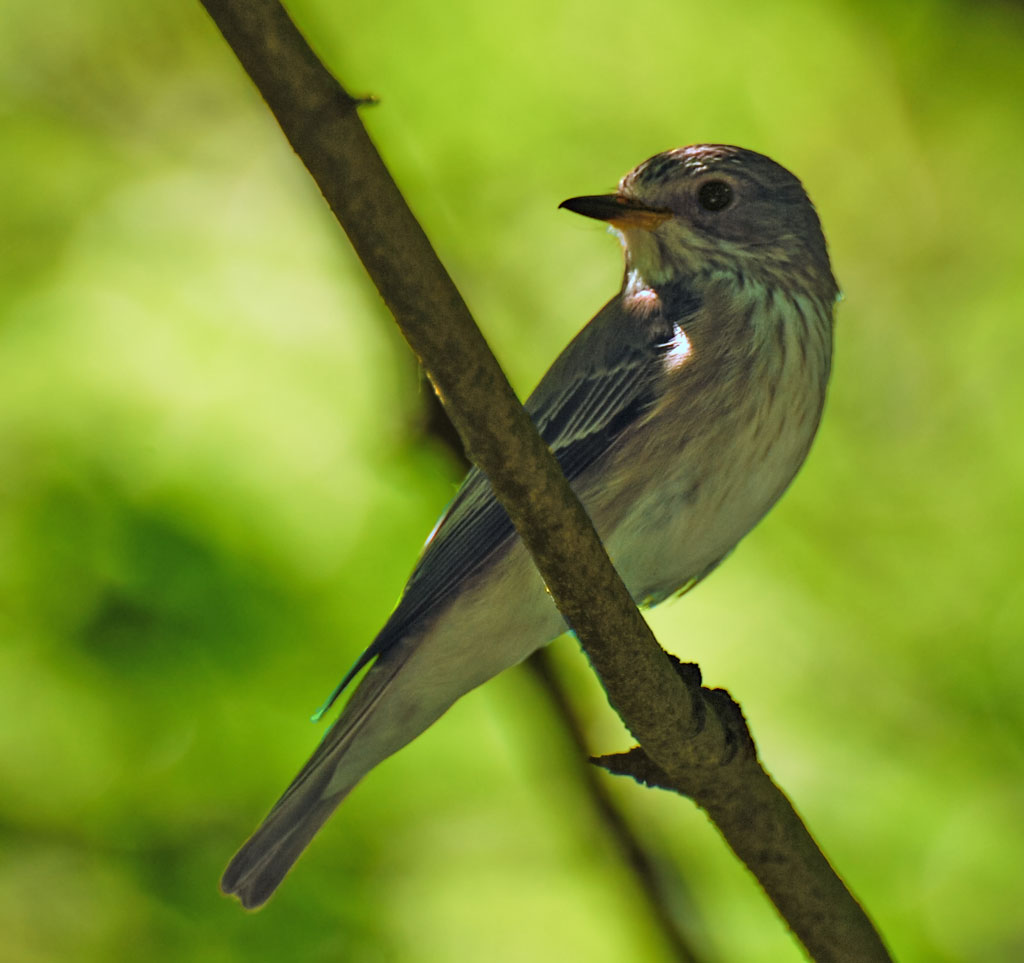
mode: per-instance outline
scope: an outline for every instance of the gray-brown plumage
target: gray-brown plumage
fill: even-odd
[[[616,194],[573,198],[562,206],[613,225],[625,249],[625,275],[621,289],[557,359],[525,406],[593,519],[616,567],[639,604],[653,604],[699,581],[719,563],[777,500],[804,461],[820,418],[831,361],[833,308],[837,293],[818,217],[797,178],[765,156],[734,146],[702,145],[657,154],[624,177]],[[368,663],[371,667],[317,750],[225,871],[221,886],[251,908],[264,903],[335,808],[368,771],[423,731],[460,696],[555,638],[566,627],[484,477],[473,469],[430,539],[394,613],[331,699]]]

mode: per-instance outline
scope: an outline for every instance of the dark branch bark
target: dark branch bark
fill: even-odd
[[[276,0],[202,0],[206,8],[269,105],[288,140],[313,177],[435,387],[471,458],[486,474],[532,556],[562,614],[576,632],[616,711],[643,748],[643,756],[660,774],[658,781],[690,796],[707,811],[736,853],[743,859],[816,961],[882,961],[890,959],[865,914],[828,864],[785,797],[760,766],[740,713],[675,670],[651,633],[610,562],[589,519],[521,407],[455,287],[397,189],[357,115],[358,100],[346,93],[318,60]]]
[[[569,737],[577,761],[575,773],[607,835],[615,845],[639,888],[655,924],[678,963],[699,963],[704,957],[696,947],[697,943],[707,943],[706,928],[693,901],[678,899],[682,882],[679,872],[669,879],[659,869],[655,854],[643,845],[639,835],[616,804],[607,781],[591,763],[600,761],[590,758],[583,729],[569,701],[565,690],[554,669],[550,650],[543,649],[534,653],[524,664],[538,684]]]
[[[646,904],[653,923],[661,933],[674,958],[681,963],[700,963],[702,956],[695,947],[698,942],[708,943],[707,930],[694,901],[680,899],[680,893],[687,891],[681,871],[676,870],[672,879],[667,880],[655,852],[644,844],[639,834],[616,802],[608,783],[591,763],[599,760],[590,759],[582,723],[555,668],[550,649],[540,649],[532,654],[522,665],[542,694],[568,737],[572,750],[571,775],[587,799],[605,834],[615,846]],[[470,466],[457,434],[436,395],[431,392],[422,395],[422,408],[416,433],[442,444],[464,473]]]

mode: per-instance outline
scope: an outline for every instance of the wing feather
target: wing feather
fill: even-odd
[[[558,358],[524,406],[572,484],[613,449],[617,439],[652,406],[673,335],[700,306],[695,298],[674,296],[671,320],[658,309],[628,314],[619,296],[608,303]],[[316,717],[324,713],[359,671],[429,613],[462,583],[513,542],[516,532],[503,507],[495,500],[487,477],[474,466],[426,544],[399,603],[380,633],[337,687]]]

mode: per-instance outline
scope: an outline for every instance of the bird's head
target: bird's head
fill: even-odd
[[[798,178],[764,155],[734,146],[704,144],[666,151],[650,158],[623,177],[615,194],[574,197],[559,205],[571,211],[608,222],[622,237],[628,271],[637,271],[646,283],[656,287],[679,280],[732,275],[769,285],[796,283],[829,301],[839,291],[833,276],[819,219]]]

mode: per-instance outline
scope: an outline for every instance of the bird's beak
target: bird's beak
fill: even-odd
[[[571,198],[562,202],[558,207],[592,218],[605,221],[620,229],[637,228],[652,230],[672,216],[669,211],[650,208],[642,205],[633,200],[618,194],[594,195]]]

